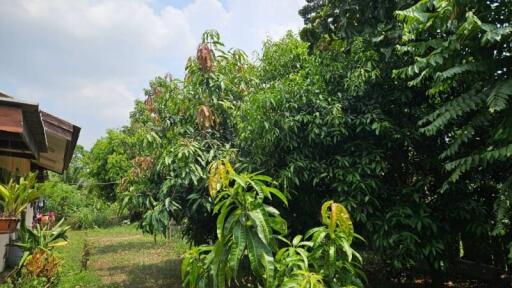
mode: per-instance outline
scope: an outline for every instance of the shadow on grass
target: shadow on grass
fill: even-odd
[[[144,250],[150,250],[162,248],[166,246],[166,242],[157,241],[156,243],[152,241],[148,241],[147,239],[142,239],[138,240],[131,240],[127,242],[114,242],[107,244],[103,244],[98,247],[94,247],[94,254],[102,254],[115,253],[135,251]]]
[[[103,287],[123,287],[127,288],[136,287],[145,288],[168,287],[181,287],[181,275],[180,269],[181,261],[180,256],[182,243],[175,239],[168,241],[157,240],[156,243],[152,237],[130,237],[126,236],[122,237],[115,237],[118,236],[114,234],[94,240],[98,241],[93,244],[91,262],[91,267],[106,285]]]

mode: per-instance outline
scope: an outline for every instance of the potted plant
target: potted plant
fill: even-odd
[[[21,177],[18,182],[11,178],[11,179],[7,185],[0,184],[0,204],[3,209],[0,215],[0,234],[5,234],[14,232],[20,220],[20,216],[30,203],[40,197],[40,194],[38,190],[34,188],[36,181],[37,173],[30,173],[25,177]]]
[[[64,218],[53,227],[46,225],[37,224],[32,231],[26,225],[22,225],[19,232],[19,239],[16,243],[12,244],[10,248],[14,253],[10,252],[6,263],[11,267],[15,268],[14,273],[9,277],[14,277],[15,284],[14,287],[26,287],[20,284],[27,280],[31,283],[35,283],[39,284],[29,287],[57,287],[59,268],[61,261],[52,250],[56,247],[67,244],[67,232],[71,226],[63,226]],[[43,281],[43,285],[37,281]],[[22,281],[20,283],[15,281]]]
[[[68,238],[66,234],[70,227],[71,226],[63,226],[64,219],[63,219],[53,227],[46,225],[37,224],[33,230],[28,229],[26,226],[22,226],[20,230],[20,237],[19,242],[14,244],[16,246],[20,248],[24,251],[20,264],[23,265],[28,257],[33,254],[36,250],[40,249],[48,252],[52,251],[54,247],[67,244],[67,240]]]

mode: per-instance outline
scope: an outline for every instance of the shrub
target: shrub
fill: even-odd
[[[46,198],[45,212],[55,211],[58,219],[65,219],[66,223],[74,229],[85,229],[97,227],[105,227],[121,223],[125,216],[118,213],[119,209],[117,204],[108,204],[91,193],[60,181],[56,180],[50,180],[41,185],[41,189]]]
[[[110,226],[118,224],[122,222],[122,217],[118,215],[118,210],[117,205],[108,205],[101,202],[96,205],[91,205],[80,207],[68,218],[67,223],[74,229],[80,229],[101,228]]]
[[[24,225],[21,226],[20,235],[20,242],[15,244],[25,252],[18,266],[9,277],[9,287],[57,287],[60,276],[60,269],[61,259],[52,251],[56,246],[60,246],[67,243],[67,238],[66,233],[70,227],[68,226],[62,226],[62,219],[56,226],[51,229],[47,226],[37,225],[34,230],[30,230]]]
[[[323,226],[311,229],[305,236],[296,236],[291,242],[284,238],[287,232],[287,222],[279,216],[279,211],[267,203],[276,197],[287,206],[287,200],[284,194],[274,187],[274,183],[270,177],[255,173],[236,174],[227,161],[221,160],[213,163],[210,167],[209,187],[211,195],[214,199],[214,212],[217,216],[217,239],[214,245],[205,245],[193,248],[186,255],[182,265],[182,274],[184,285],[190,287],[232,287],[232,285],[244,287],[323,287],[324,283],[329,287],[363,287],[362,281],[365,277],[361,269],[362,260],[358,253],[351,248],[352,239],[359,236],[355,233],[348,212],[341,204],[330,201],[324,203],[321,212]],[[278,238],[285,242],[284,248],[279,249]]]
[[[65,218],[67,219],[80,207],[84,206],[88,202],[87,195],[78,190],[76,186],[69,185],[57,180],[50,180],[41,184],[40,188],[45,199],[45,203],[44,212],[54,211],[59,219]]]
[[[0,203],[2,207],[2,211],[1,215],[4,217],[19,217],[29,204],[40,197],[40,191],[34,187],[36,182],[37,173],[31,173],[24,177],[17,179],[12,177],[6,185],[0,184]]]
[[[50,230],[49,226],[44,226],[38,225],[32,230],[28,229],[25,225],[21,225],[20,234],[20,243],[15,244],[25,252],[20,264],[22,266],[39,250],[50,252],[57,246],[64,245],[66,244],[68,239],[66,234],[70,227],[68,226],[63,226],[63,220],[62,220]]]

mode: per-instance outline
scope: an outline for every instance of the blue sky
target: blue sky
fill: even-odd
[[[186,59],[194,54],[201,34],[205,29],[218,29],[226,46],[244,49],[250,55],[261,48],[261,43],[266,37],[279,38],[288,30],[296,31],[303,23],[297,12],[305,0],[71,0],[18,0],[14,1],[3,1],[0,11],[0,91],[18,98],[39,102],[42,109],[68,120],[83,128],[79,142],[89,149],[96,139],[104,135],[106,129],[126,124],[135,99],[142,98],[142,90],[153,77],[169,72],[181,79]]]

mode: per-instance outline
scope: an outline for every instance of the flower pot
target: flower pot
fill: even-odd
[[[21,248],[13,244],[7,244],[7,255],[6,264],[7,266],[12,268],[16,267],[20,263],[23,256],[24,252]]]
[[[0,234],[7,234],[12,233],[16,231],[17,225],[20,220],[19,218],[11,217],[0,217]]]

